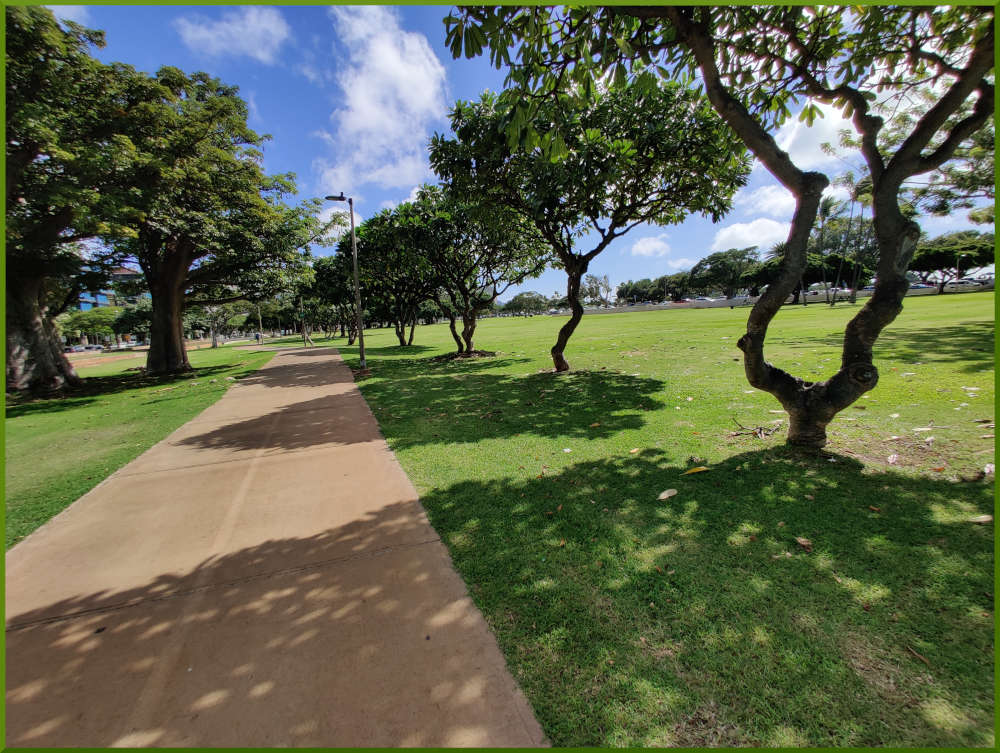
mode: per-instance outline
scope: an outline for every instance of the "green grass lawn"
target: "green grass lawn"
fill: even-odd
[[[391,329],[366,332],[370,375],[359,384],[488,621],[552,743],[559,746],[876,746],[991,746],[993,742],[993,526],[970,521],[993,510],[993,479],[976,476],[994,458],[993,293],[914,298],[876,346],[880,386],[830,424],[828,450],[814,455],[786,449],[778,402],[746,385],[736,341],[743,331],[747,309],[684,310],[586,316],[568,347],[572,373],[554,375],[547,355],[562,317],[485,320],[475,342],[496,357],[448,362],[430,360],[453,349],[445,324],[418,328],[414,347],[398,348]],[[82,370],[89,387],[71,398],[7,405],[7,540],[9,546],[223,394],[227,379],[263,366],[272,354],[226,348],[191,352],[196,376],[148,381],[134,372],[135,361],[110,362]],[[837,364],[842,329],[854,308],[785,307],[774,322],[766,350],[769,360],[805,378],[825,379]],[[779,429],[769,437],[734,436],[734,424]],[[357,367],[357,347],[313,336],[318,345],[335,345]],[[289,336],[265,345],[300,346],[300,338]]]
[[[134,370],[138,362],[128,358],[77,369],[85,379],[84,388],[65,398],[20,402],[6,401],[6,547],[12,546],[111,474],[220,398],[230,383],[228,377],[238,378],[263,366],[274,354],[224,349],[190,351],[189,358],[196,371],[180,377],[146,378]]]
[[[563,318],[493,319],[480,324],[475,345],[497,356],[449,363],[429,359],[452,349],[446,326],[418,327],[414,347],[397,348],[391,329],[366,333],[371,376],[359,383],[397,454],[555,746],[882,746],[991,746],[993,742],[993,526],[970,521],[993,510],[993,479],[971,480],[994,458],[993,293],[914,298],[876,346],[879,387],[831,423],[827,451],[814,455],[787,449],[781,429],[768,438],[732,435],[737,425],[772,427],[785,418],[776,400],[747,386],[736,341],[744,330],[746,309],[685,310],[585,316],[566,353],[574,371],[555,376],[547,354]],[[769,360],[807,379],[826,379],[837,365],[843,326],[856,308],[785,307],[773,323],[766,350]],[[357,367],[357,349],[332,340]],[[709,471],[682,475],[698,465]]]

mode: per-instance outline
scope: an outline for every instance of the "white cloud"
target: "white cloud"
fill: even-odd
[[[825,142],[839,148],[839,131],[846,129],[853,133],[853,126],[850,120],[843,118],[838,109],[824,105],[818,105],[825,117],[815,119],[812,126],[808,127],[794,115],[781,127],[775,136],[775,140],[782,149],[788,152],[794,164],[803,169],[811,169],[829,165],[839,161],[838,157],[827,154],[821,149],[821,144]],[[846,158],[856,152],[844,152]]]
[[[417,199],[417,195],[421,188],[421,185],[415,185],[412,189],[407,197],[399,201],[387,200],[381,202],[380,209],[394,209],[402,203],[415,201]]]
[[[631,255],[635,256],[654,257],[660,257],[668,255],[671,249],[667,242],[665,233],[657,236],[652,236],[638,239],[633,244],[630,251]]]
[[[254,6],[224,13],[219,21],[213,21],[201,16],[183,17],[175,20],[174,25],[186,45],[193,50],[210,56],[233,55],[250,57],[266,64],[274,63],[281,45],[291,37],[291,29],[280,12],[272,7],[258,7]]]
[[[779,185],[768,185],[749,191],[742,189],[734,196],[734,205],[740,209],[744,215],[767,215],[776,217],[789,218],[795,211],[795,198],[788,190]]]
[[[353,191],[370,182],[382,188],[406,188],[433,178],[426,158],[426,144],[433,126],[444,121],[447,110],[446,72],[425,36],[400,28],[397,14],[391,9],[373,6],[332,7],[329,11],[346,54],[336,79],[342,90],[342,106],[331,114],[333,129],[334,155],[317,161],[316,167],[323,190]]]
[[[671,252],[671,248],[668,242],[666,233],[637,239],[628,252],[633,256],[648,257],[662,259],[664,264],[668,267],[676,270],[690,268],[695,262],[691,259],[684,257],[675,259],[667,258]]]
[[[712,251],[720,251],[732,248],[744,248],[757,245],[763,251],[775,243],[786,241],[791,224],[764,218],[760,218],[748,223],[738,223],[721,229],[716,233],[712,247]]]
[[[46,6],[54,15],[57,19],[65,21],[73,21],[82,25],[88,25],[91,21],[89,11],[86,6],[76,5],[56,5],[52,6]]]

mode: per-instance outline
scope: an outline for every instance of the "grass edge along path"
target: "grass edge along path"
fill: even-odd
[[[975,521],[993,511],[993,477],[976,480],[975,472],[993,460],[993,295],[989,296],[912,301],[875,350],[883,383],[833,422],[828,450],[811,456],[785,447],[783,431],[771,437],[732,436],[734,415],[748,426],[771,426],[782,418],[775,400],[746,386],[735,348],[745,311],[660,312],[585,319],[571,345],[574,373],[553,376],[545,358],[558,318],[484,321],[477,332],[477,347],[498,351],[496,358],[436,364],[429,359],[450,349],[446,328],[420,328],[413,348],[394,347],[390,331],[366,333],[372,375],[359,383],[478,606],[483,611],[546,732],[555,746],[993,746],[993,526]],[[768,357],[808,378],[822,378],[838,360],[842,327],[852,307],[783,311],[769,341]],[[356,349],[338,346],[356,367]]]
[[[7,550],[111,475],[218,400],[233,382],[263,367],[275,353],[220,349],[190,351],[193,373],[149,378],[136,369],[133,361],[116,361],[78,369],[85,385],[62,397],[43,399],[7,398],[5,427],[5,538]]]

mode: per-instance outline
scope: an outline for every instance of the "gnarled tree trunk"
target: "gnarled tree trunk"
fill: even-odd
[[[27,279],[8,279],[6,290],[6,387],[8,391],[56,391],[66,385],[78,385],[81,381],[74,369],[62,351],[62,344],[54,324],[48,317],[41,299],[44,293],[44,280],[40,278]]]
[[[579,299],[582,278],[587,269],[587,264],[565,264],[567,275],[567,296],[572,312],[570,318],[560,329],[557,337],[557,341],[550,351],[557,372],[569,371],[570,367],[564,356],[565,347],[578,324],[582,318],[584,311]]]
[[[463,312],[463,328],[461,336],[464,343],[464,352],[468,354],[472,353],[474,349],[473,340],[474,334],[477,324],[477,318],[474,310]]]

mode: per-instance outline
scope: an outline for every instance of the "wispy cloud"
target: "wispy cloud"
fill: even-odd
[[[432,178],[426,155],[426,145],[432,126],[444,123],[446,112],[446,72],[426,38],[421,34],[401,29],[396,11],[382,6],[331,7],[330,14],[346,55],[336,79],[342,90],[342,105],[331,114],[331,130],[321,137],[333,146],[333,154],[314,163],[322,190],[355,192],[366,183],[382,188],[406,188]]]
[[[46,6],[54,15],[57,19],[67,21],[73,21],[83,25],[87,25],[91,23],[91,17],[87,7],[80,5],[55,5],[51,6]]]
[[[760,218],[748,223],[737,223],[721,229],[715,235],[712,247],[712,251],[720,251],[732,248],[744,248],[757,245],[760,249],[765,249],[778,242],[786,240],[790,229],[790,224],[764,218]]]
[[[173,24],[185,44],[192,50],[210,56],[246,56],[267,64],[275,63],[282,44],[291,37],[291,29],[280,12],[275,7],[254,7],[243,8],[224,13],[220,19],[215,21],[199,15],[177,18]]]
[[[630,252],[632,256],[653,257],[662,257],[668,255],[671,249],[665,234],[656,236],[652,236],[641,238],[636,240],[631,247]]]
[[[795,200],[793,195],[786,189],[779,185],[770,185],[758,188],[752,191],[740,190],[734,198],[734,206],[740,210],[743,215],[765,215],[784,218],[792,217],[795,207]]]

